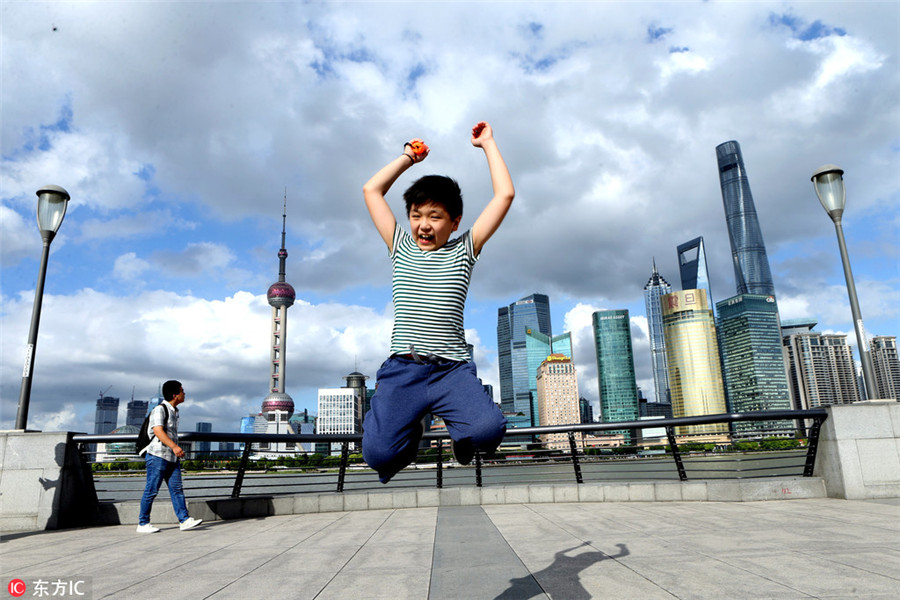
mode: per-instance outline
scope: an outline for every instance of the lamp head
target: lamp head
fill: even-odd
[[[38,227],[42,234],[49,233],[51,237],[55,235],[59,228],[63,220],[70,197],[67,191],[63,187],[52,185],[44,185],[36,193],[38,197],[37,216]]]
[[[818,199],[832,220],[840,219],[844,209],[846,198],[845,189],[842,176],[844,171],[838,166],[829,164],[821,167],[815,171],[811,178],[813,182]]]

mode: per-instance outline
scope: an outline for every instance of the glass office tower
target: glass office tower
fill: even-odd
[[[651,364],[654,379],[655,401],[663,403],[670,402],[665,342],[660,301],[663,296],[671,292],[672,288],[658,272],[654,259],[652,275],[643,290],[650,342]]]
[[[530,395],[530,412],[531,426],[543,425],[540,419],[537,390],[537,374],[538,370],[548,357],[553,354],[563,356],[572,360],[572,340],[569,332],[553,337],[528,329],[526,333],[526,355],[529,391]]]
[[[704,243],[702,235],[694,239],[677,246],[677,250],[682,290],[702,289],[706,291],[708,303],[712,307],[713,303]]]
[[[716,149],[721,188],[729,237],[731,245],[737,290],[737,294],[775,295],[775,292],[766,251],[739,144],[735,141],[729,141],[719,145]]]
[[[526,333],[529,329],[552,337],[549,301],[548,296],[535,293],[498,310],[498,356],[500,380],[501,406],[503,411],[509,413],[522,413],[522,417],[509,416],[509,427],[531,426],[531,400],[530,395]]]
[[[115,397],[101,396],[96,402],[94,434],[106,434],[111,432],[117,428],[118,410],[120,399]]]
[[[605,423],[639,420],[639,403],[634,366],[629,314],[629,310],[606,310],[593,312],[592,318],[597,360],[601,419]],[[629,432],[624,431],[627,440],[630,436]]]
[[[127,403],[126,416],[126,425],[128,426],[141,427],[148,408],[148,401],[136,400],[133,399]]]
[[[675,291],[663,297],[662,307],[673,417],[679,417],[719,414],[727,412],[722,373],[713,315],[708,306],[705,290],[693,290]],[[725,423],[714,424],[677,427],[675,432],[679,435],[710,434],[723,434],[729,431]]]
[[[791,408],[790,393],[786,375],[777,305],[774,296],[742,294],[717,303],[719,344],[722,361],[727,403],[730,411],[741,413],[756,411],[787,410]],[[784,434],[793,424],[789,421],[772,421],[737,422],[733,424],[734,432],[770,432],[774,435]]]

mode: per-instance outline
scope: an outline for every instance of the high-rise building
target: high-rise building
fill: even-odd
[[[651,358],[651,366],[654,380],[655,402],[669,402],[669,390],[665,343],[663,329],[662,312],[660,300],[662,296],[671,292],[672,288],[664,278],[659,274],[654,259],[652,274],[643,291],[649,335]]]
[[[207,441],[198,441],[193,444],[195,458],[196,457],[205,457],[211,455],[211,442]],[[212,433],[212,423],[206,422],[197,422],[195,431],[199,433]]]
[[[605,423],[637,421],[639,417],[639,404],[634,365],[629,310],[623,309],[598,311],[592,314],[593,330],[597,360],[601,419]]]
[[[577,376],[574,364],[570,357],[559,354],[553,354],[545,358],[537,370],[536,381],[540,423],[545,426],[578,424],[581,419]],[[568,435],[564,433],[541,434],[541,440],[548,449],[569,449]]]
[[[579,402],[581,417],[580,423],[584,424],[593,423],[594,421],[593,411],[593,407],[589,400],[583,397],[579,397]]]
[[[871,353],[877,389],[875,394],[870,394],[870,398],[885,399],[900,399],[900,360],[898,356],[896,336],[877,336],[871,339]]]
[[[538,400],[536,379],[538,370],[548,356],[555,354],[565,356],[573,360],[571,333],[568,332],[557,336],[549,336],[533,330],[529,329],[526,332],[526,355],[529,391],[530,397],[530,410],[531,426],[545,425],[540,419],[540,413],[538,407]]]
[[[140,428],[147,413],[149,402],[141,400],[135,400],[132,395],[132,399],[127,403],[126,420],[126,425]]]
[[[340,388],[319,388],[318,393],[318,406],[316,428],[316,434],[351,434],[360,432],[363,418],[362,409],[364,397],[360,397],[360,392],[358,388],[344,387]],[[340,444],[335,443],[330,449],[331,453],[340,453]],[[351,447],[355,448],[356,444],[351,442]]]
[[[149,400],[145,417],[150,414],[150,412],[164,401],[164,398],[162,394],[162,383],[160,383],[158,389],[157,395],[153,397]],[[143,422],[143,418],[141,424],[141,426]]]
[[[786,410],[791,409],[790,394],[786,377],[777,304],[774,296],[742,294],[717,303],[717,327],[727,402],[730,411],[741,413],[757,411]],[[733,426],[736,432],[770,432],[778,434],[793,427],[789,420],[735,422]]]
[[[119,398],[101,395],[96,402],[95,419],[94,434],[106,434],[111,432],[117,428]]]
[[[707,303],[705,290],[695,289],[673,292],[663,297],[662,306],[673,417],[699,416],[726,413],[724,386],[713,314]],[[727,433],[727,424],[708,424],[676,427],[677,435],[718,434]]]
[[[812,330],[816,323],[810,320],[786,320],[783,325],[783,352],[793,408],[806,409],[837,404],[848,404],[859,401],[860,397],[852,351],[846,340],[846,335],[818,333]]]
[[[707,294],[708,303],[712,306],[713,302],[707,261],[703,237],[701,236],[677,246],[677,252],[682,290],[697,289],[704,289]]]
[[[737,294],[775,295],[775,291],[765,246],[747,176],[739,143],[734,140],[717,145],[716,149],[721,189],[732,254],[737,290]]]
[[[509,428],[531,426],[532,416],[526,341],[526,333],[529,329],[552,337],[549,300],[547,295],[535,293],[498,310],[498,355],[500,382],[501,407],[504,412],[510,414]]]
[[[288,254],[285,246],[286,228],[286,195],[285,193],[283,216],[283,226],[281,234],[281,247],[278,253],[279,263],[279,274],[278,281],[270,286],[267,293],[267,300],[272,308],[271,331],[269,392],[262,404],[262,413],[273,421],[276,413],[287,413],[284,422],[288,421],[294,410],[293,400],[285,390],[286,351],[287,339],[287,309],[294,304],[296,296],[295,290],[286,280],[286,261]]]

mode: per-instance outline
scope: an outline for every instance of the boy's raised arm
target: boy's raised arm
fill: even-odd
[[[387,192],[400,175],[412,165],[425,159],[429,151],[428,147],[420,139],[415,139],[404,145],[404,152],[381,169],[364,185],[363,192],[366,205],[376,228],[390,251],[392,243],[396,220],[385,198]]]
[[[476,257],[486,242],[497,230],[508,212],[515,195],[515,191],[511,177],[494,138],[490,125],[484,122],[479,122],[472,130],[472,145],[483,148],[488,163],[494,195],[472,227],[473,244]]]

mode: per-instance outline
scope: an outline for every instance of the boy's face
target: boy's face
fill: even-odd
[[[440,248],[447,243],[452,233],[458,229],[461,218],[451,219],[449,214],[442,204],[429,202],[411,207],[409,215],[411,233],[419,248],[424,251],[432,251]]]

